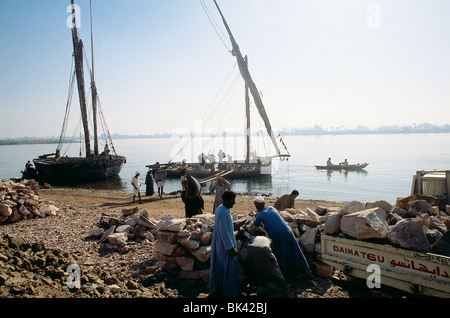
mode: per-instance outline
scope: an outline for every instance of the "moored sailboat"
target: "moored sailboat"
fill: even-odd
[[[107,139],[103,152],[99,152],[98,130],[97,128],[98,116],[103,114],[98,110],[98,96],[94,78],[93,48],[92,25],[92,15],[91,18],[91,41],[92,59],[91,82],[92,108],[93,120],[94,148],[92,152],[90,131],[88,123],[88,111],[87,107],[83,60],[84,54],[84,46],[82,41],[79,37],[76,20],[74,0],[71,0],[72,16],[72,35],[73,47],[74,69],[72,76],[71,85],[73,85],[76,77],[81,113],[81,119],[84,132],[84,136],[85,156],[75,157],[61,156],[61,150],[64,140],[68,117],[68,111],[70,104],[70,96],[66,106],[66,115],[64,121],[58,146],[55,153],[43,155],[33,160],[35,167],[38,172],[38,178],[48,181],[68,182],[90,180],[96,180],[119,175],[124,163],[126,163],[126,157],[117,155],[109,133],[106,128],[104,135]],[[102,126],[106,127],[106,123]]]
[[[271,175],[272,167],[272,159],[279,158],[286,161],[290,156],[285,145],[286,153],[282,153],[273,130],[259,92],[252,78],[248,69],[248,58],[243,56],[237,43],[216,1],[213,1],[219,13],[230,39],[232,46],[232,55],[236,57],[240,73],[245,83],[246,128],[245,133],[246,143],[246,152],[244,160],[229,160],[223,162],[219,151],[219,161],[217,162],[213,154],[206,155],[202,154],[199,157],[199,162],[189,163],[184,162],[178,163],[170,161],[164,164],[157,163],[147,166],[155,171],[161,167],[165,169],[168,176],[179,177],[186,173],[199,178],[206,178],[214,176],[225,176],[229,179],[244,179],[265,177]],[[251,132],[250,125],[250,97],[251,95],[259,114],[263,121],[268,135],[276,151],[276,155],[270,156],[259,156],[251,152],[250,141]],[[211,160],[209,156],[213,156]]]

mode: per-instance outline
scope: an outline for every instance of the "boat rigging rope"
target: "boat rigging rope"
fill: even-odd
[[[74,59],[72,59],[71,73],[71,77],[69,81],[69,87],[67,100],[66,105],[65,115],[61,131],[60,138],[58,144],[57,149],[60,153],[62,147],[66,132],[70,110],[72,99],[74,88],[75,75],[76,75],[74,68]]]
[[[191,131],[191,135],[194,135],[197,131],[199,129],[203,130],[205,126],[206,122],[208,122],[214,113],[215,114],[222,104],[225,98],[230,92],[232,87],[235,86],[239,76],[237,76],[232,83],[234,85],[229,85],[225,93],[217,103],[210,113],[210,110],[216,102],[234,70],[235,70],[237,63],[235,63],[226,78],[226,79],[220,88],[218,92],[209,106],[207,110],[204,114],[201,120],[201,127],[196,127]],[[171,163],[183,150],[190,142],[190,139],[185,141],[178,151],[172,158],[168,163]]]
[[[199,0],[207,17],[209,21],[215,32],[224,46],[225,46],[229,52],[233,51],[228,46],[232,44],[231,43],[228,37],[226,36],[213,18],[203,0]]]
[[[99,119],[100,125],[102,129],[101,130],[104,136],[106,145],[108,141],[111,146],[113,153],[117,155],[107,124],[103,113],[99,96],[98,91],[97,92],[97,112]],[[91,78],[92,80],[93,76],[93,71],[90,66],[88,57],[87,56],[85,50],[84,52],[84,56],[86,64],[87,69],[88,68]],[[89,107],[90,114],[89,118],[90,118],[92,122],[92,107]],[[91,122],[91,123],[93,127],[93,123]],[[90,98],[87,100],[91,100]]]
[[[223,115],[217,128],[219,131],[222,126],[225,118],[225,114],[229,111],[228,110],[231,104],[232,98],[234,95],[238,83],[239,77],[239,75],[238,74],[234,81],[234,85],[230,86],[226,94],[227,96],[231,89],[232,91],[228,101],[227,105],[224,111],[224,115]],[[211,149],[212,149],[214,145],[212,142],[211,145],[209,149],[208,148],[208,153],[211,153]],[[226,99],[225,98],[225,96],[224,96],[222,100]],[[216,109],[218,108],[217,106]]]

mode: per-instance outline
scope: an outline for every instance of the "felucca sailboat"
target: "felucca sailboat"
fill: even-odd
[[[205,155],[203,161],[199,158],[199,162],[195,163],[176,163],[171,161],[165,164],[158,164],[148,165],[146,166],[155,170],[161,167],[166,170],[167,176],[180,177],[186,172],[195,177],[201,178],[205,178],[217,175],[225,176],[229,179],[248,179],[267,176],[271,174],[272,166],[272,159],[277,158],[285,160],[291,156],[283,142],[286,153],[282,153],[273,130],[261,97],[248,69],[247,56],[243,56],[237,43],[216,1],[213,1],[220,15],[232,44],[232,55],[236,57],[240,73],[245,83],[246,126],[245,134],[246,142],[246,153],[244,161],[234,161],[222,163],[217,163],[216,160],[208,160],[208,158],[214,158],[214,155]],[[250,95],[252,96],[258,112],[264,123],[268,135],[276,151],[276,155],[270,156],[257,156],[251,153],[250,140],[251,131],[250,122]]]
[[[126,161],[126,157],[117,155],[109,132],[101,112],[98,108],[99,103],[94,77],[93,44],[92,27],[92,2],[91,5],[91,47],[92,59],[91,82],[93,133],[93,152],[91,147],[90,132],[88,121],[88,112],[86,98],[86,94],[83,59],[84,55],[84,45],[78,34],[74,0],[71,0],[72,16],[72,26],[71,30],[73,43],[74,71],[72,75],[71,85],[74,85],[74,78],[76,77],[84,136],[85,156],[75,157],[61,156],[61,149],[64,141],[67,124],[71,95],[66,106],[66,113],[58,146],[55,153],[43,155],[33,160],[38,174],[38,178],[48,181],[70,182],[75,181],[96,180],[119,175],[123,165]],[[99,116],[104,129],[105,143],[103,152],[99,153],[98,126]]]

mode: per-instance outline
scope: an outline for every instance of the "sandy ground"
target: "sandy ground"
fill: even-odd
[[[139,204],[137,197],[134,205],[132,202],[132,193],[103,190],[63,188],[51,188],[49,189],[41,189],[39,195],[45,199],[66,204],[78,205],[79,204],[88,205],[94,207],[115,208],[128,209],[136,206],[143,210],[147,209],[154,218],[157,219],[164,215],[169,214],[178,217],[185,217],[184,203],[181,200],[180,195],[172,195],[164,194],[162,199],[155,195],[149,197],[141,193],[141,204]],[[340,206],[345,206],[347,203],[319,200],[307,200],[297,199],[295,203],[295,208],[304,209],[308,207],[314,210],[317,206],[331,207]],[[247,213],[255,209],[253,196],[238,194],[235,205],[232,210],[235,212]],[[214,200],[214,195],[205,194],[203,198],[205,202],[205,208],[204,213],[208,212],[212,213]],[[273,205],[277,198],[267,198],[267,205]]]

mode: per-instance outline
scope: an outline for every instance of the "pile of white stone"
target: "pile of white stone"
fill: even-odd
[[[385,201],[380,201],[364,204],[354,201],[343,207],[318,207],[314,210],[310,209],[288,209],[279,212],[292,230],[311,267],[318,276],[330,277],[333,273],[334,268],[324,263],[321,258],[320,235],[324,234],[364,240],[381,240],[404,248],[427,252],[432,251],[439,241],[448,240],[450,219],[448,215],[426,201],[410,199],[394,206]],[[214,228],[214,215],[209,213],[197,215],[191,218],[177,218],[170,215],[166,215],[157,220],[151,218],[147,210],[141,212],[137,208],[122,211],[122,216],[111,214],[104,214],[98,223],[99,227],[90,231],[89,235],[97,237],[111,248],[125,249],[130,240],[142,242],[154,242],[158,264],[161,269],[175,274],[182,278],[209,280],[209,274],[212,232]],[[231,212],[239,252],[245,253],[245,248],[255,235],[264,235],[264,231],[257,233],[249,233],[246,226],[254,220],[256,213],[252,210],[248,214]]]
[[[59,210],[52,202],[45,201],[39,197],[39,190],[38,183],[33,180],[11,179],[2,179],[0,182],[0,223],[9,222],[17,222],[23,219],[36,218],[36,217],[43,218],[47,216],[56,216]]]
[[[433,198],[412,196],[398,200],[395,207],[385,201],[380,201],[365,203],[354,201],[342,208],[326,208],[318,207],[314,210],[308,209],[304,211],[296,209],[289,209],[280,212],[285,221],[291,226],[299,242],[308,253],[317,252],[320,248],[320,233],[363,240],[373,240],[391,244],[398,247],[424,252],[435,252],[439,254],[450,256],[450,251],[445,250],[449,243],[450,227],[449,206],[444,210],[433,204]]]
[[[155,241],[155,237],[158,221],[151,218],[147,210],[140,212],[138,207],[135,208],[122,210],[122,214],[114,213],[103,213],[98,223],[96,228],[91,229],[88,233],[89,236],[97,239],[101,242],[104,242],[109,249],[117,249],[123,252],[128,252],[127,247],[132,240],[133,242],[147,243]]]
[[[209,213],[197,215],[191,218],[175,218],[170,215],[161,217],[160,221],[157,225],[156,244],[156,258],[161,269],[176,272],[180,278],[201,279],[207,282],[209,281],[209,263],[211,252],[211,248],[212,232],[214,228],[214,215]],[[235,228],[238,226],[236,222]],[[236,214],[233,218],[236,219]]]

